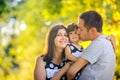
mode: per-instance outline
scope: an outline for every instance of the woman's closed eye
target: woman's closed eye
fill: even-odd
[[[55,36],[63,36],[63,34],[58,34]]]

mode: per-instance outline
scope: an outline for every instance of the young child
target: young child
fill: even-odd
[[[67,27],[67,31],[69,39],[69,42],[65,49],[65,54],[68,61],[73,61],[73,62],[77,60],[79,56],[80,57],[81,56],[83,49],[83,47],[79,45],[80,40],[79,36],[77,32],[78,27],[77,24],[73,23],[71,25],[70,23]]]
[[[65,50],[66,61],[69,62],[69,61],[74,62],[79,58],[77,57],[80,57],[82,53],[83,49],[83,47],[79,45],[80,40],[77,29],[78,29],[78,28],[77,24],[73,23],[71,25],[70,23],[67,27],[67,31],[69,39],[69,42],[66,47]],[[78,79],[80,75],[81,70],[79,71],[78,71],[74,78],[71,80],[78,80]]]

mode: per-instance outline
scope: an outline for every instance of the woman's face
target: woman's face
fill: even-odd
[[[67,33],[65,29],[59,29],[57,34],[54,40],[55,46],[57,48],[65,48],[68,42],[68,37]]]

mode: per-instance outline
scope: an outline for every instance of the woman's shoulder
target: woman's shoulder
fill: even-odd
[[[44,58],[43,54],[41,57],[41,55],[37,57],[36,62],[36,63],[40,63],[40,64],[44,62],[43,58]]]

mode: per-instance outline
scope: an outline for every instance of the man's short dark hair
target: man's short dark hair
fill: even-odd
[[[98,32],[102,32],[102,29],[103,21],[101,16],[98,12],[94,11],[89,11],[82,13],[79,17],[79,19],[83,19],[84,21],[84,25],[88,30],[93,27],[95,27],[96,28]]]

